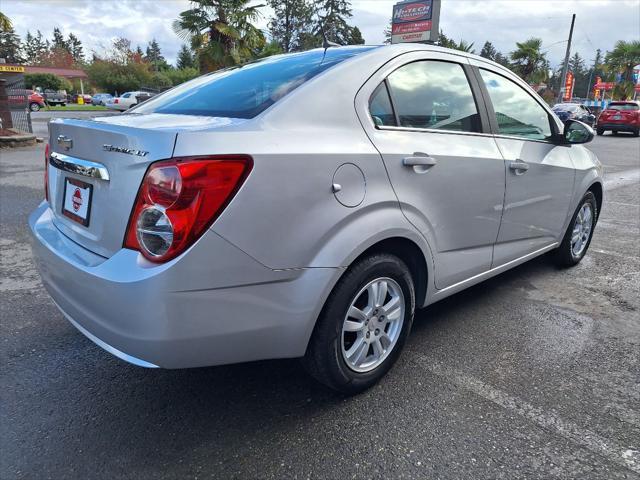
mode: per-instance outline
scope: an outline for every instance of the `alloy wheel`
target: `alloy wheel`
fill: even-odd
[[[354,298],[344,319],[341,335],[341,349],[343,358],[349,368],[360,373],[368,372],[379,366],[390,354],[397,342],[403,327],[405,312],[405,301],[401,287],[394,279],[383,277],[371,281],[360,290]]]
[[[580,257],[583,253],[588,243],[593,225],[593,211],[591,203],[584,203],[580,209],[576,217],[572,233],[571,242],[571,249],[572,255],[576,258]]]

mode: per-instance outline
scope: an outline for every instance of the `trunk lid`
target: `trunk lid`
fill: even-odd
[[[180,120],[184,123],[186,119],[159,118],[155,115],[124,115],[116,117],[106,117],[89,120],[57,119],[49,124],[50,137],[49,142],[52,155],[70,164],[91,162],[105,168],[108,173],[109,180],[94,178],[69,171],[58,162],[56,167],[49,162],[47,166],[49,175],[49,201],[55,216],[55,225],[67,236],[77,243],[99,255],[109,257],[121,248],[130,214],[141,182],[149,164],[158,160],[170,158],[172,155]],[[88,214],[88,222],[86,226],[63,213],[65,190],[74,190],[79,181],[80,185],[89,184],[91,192],[86,211],[80,211]],[[74,187],[67,179],[75,181]],[[71,203],[68,197],[67,206]]]

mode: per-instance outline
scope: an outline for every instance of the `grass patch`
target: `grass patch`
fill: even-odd
[[[108,109],[104,106],[98,105],[89,105],[83,104],[85,105],[73,104],[68,104],[65,106],[61,106],[59,105],[41,108],[40,112],[41,111],[48,111],[46,110],[55,111],[104,111]]]

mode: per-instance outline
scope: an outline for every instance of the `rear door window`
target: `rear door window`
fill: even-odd
[[[376,126],[396,126],[396,121],[386,84],[383,81],[372,96],[370,103],[370,113]]]
[[[389,75],[387,80],[395,109],[402,127],[472,132],[481,132],[480,118],[469,82],[461,65],[449,62],[430,60],[424,60],[404,65]]]

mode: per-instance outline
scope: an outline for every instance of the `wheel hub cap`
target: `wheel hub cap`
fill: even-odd
[[[365,285],[354,298],[344,319],[341,335],[341,349],[343,357],[348,367],[357,372],[367,372],[373,370],[385,360],[396,344],[401,332],[405,314],[405,303],[401,287],[393,279],[385,277],[374,280]]]
[[[585,203],[580,209],[576,218],[572,232],[571,245],[571,252],[574,257],[579,257],[584,251],[588,243],[593,225],[593,210],[590,203]]]

